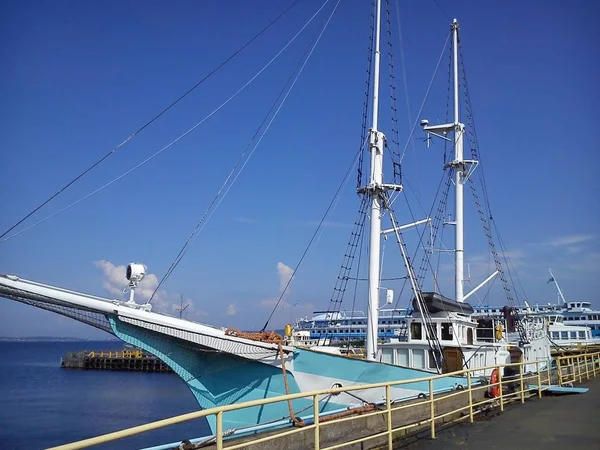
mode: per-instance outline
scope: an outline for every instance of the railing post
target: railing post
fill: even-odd
[[[502,367],[498,366],[498,385],[500,401],[500,409],[502,413],[504,410],[504,400],[503,396],[502,379],[502,375],[501,368]]]
[[[562,386],[562,369],[561,362],[562,360],[560,356],[556,358],[557,366],[557,382],[559,386]]]
[[[392,409],[391,392],[391,388],[389,384],[386,387],[386,399],[387,421],[388,443],[388,449],[393,450],[392,433]]]
[[[541,377],[540,366],[539,361],[536,361],[537,385],[538,383],[538,398],[541,398],[542,396],[542,382]],[[549,381],[548,384],[550,384]]]
[[[520,393],[521,401],[522,405],[525,401],[524,388],[524,363],[521,363],[519,367],[520,367]]]
[[[586,376],[588,380],[590,379],[589,370],[589,365],[587,360],[588,358],[587,352],[585,355],[584,353],[584,360]]]
[[[581,357],[578,355],[576,359],[577,360],[577,364],[579,377],[579,383],[582,383],[582,376],[581,365],[580,361]]]
[[[223,424],[222,419],[223,413],[224,412],[220,411],[216,413],[216,444],[217,450],[222,450],[223,448]]]
[[[431,439],[435,439],[436,438],[435,429],[435,406],[434,402],[433,383],[433,379],[429,379],[429,394],[430,404],[431,426]]]
[[[472,384],[471,375],[470,371],[468,372],[467,373],[467,383],[469,407],[469,415],[470,423],[474,422],[473,408],[472,389]]]
[[[314,449],[319,450],[320,446],[320,434],[319,409],[319,405],[318,396],[314,394],[313,399],[313,413],[315,429],[314,432]]]

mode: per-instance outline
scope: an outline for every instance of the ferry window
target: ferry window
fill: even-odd
[[[564,331],[559,332],[561,333],[561,339],[565,339],[564,340],[568,339],[568,332]]]
[[[578,331],[579,340],[580,339],[585,339],[586,336],[584,335],[586,334],[585,331]]]
[[[576,320],[580,320],[580,318],[578,317],[573,318]]]
[[[413,354],[413,367],[415,368],[424,369],[425,367],[425,354],[424,349],[414,349],[412,350]]]
[[[396,360],[398,365],[406,367],[409,367],[408,349],[397,349],[397,356],[396,354],[397,359]]]
[[[557,331],[552,331],[552,339],[559,339],[559,332]]]
[[[577,337],[577,332],[573,331],[571,331],[570,334],[570,338],[572,339],[576,339]]]
[[[422,338],[422,332],[421,323],[417,322],[412,322],[411,325],[411,338],[417,340],[421,340]]]
[[[441,339],[444,340],[452,340],[453,336],[452,335],[452,327],[450,323],[442,323],[441,326]]]

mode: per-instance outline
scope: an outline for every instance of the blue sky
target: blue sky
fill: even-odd
[[[600,61],[600,32],[595,22],[600,7],[592,1],[492,2],[438,0],[444,12],[432,1],[400,2],[404,57],[411,121],[415,119],[448,32],[451,16],[460,19],[463,52],[482,161],[495,220],[518,274],[518,284],[528,300],[543,303],[557,300],[554,288],[546,283],[551,266],[567,298],[593,300],[600,287],[596,273],[600,266],[598,152],[593,123],[600,114],[600,95],[597,85]],[[0,230],[5,230],[75,175],[112,148],[216,66],[292,2],[208,1],[200,2],[6,2],[1,5],[0,140]],[[327,30],[269,132],[215,214],[166,285],[159,306],[172,311],[181,294],[193,305],[188,317],[212,324],[250,329],[261,328],[290,271],[295,266],[350,163],[360,137],[370,2],[342,0]],[[167,151],[113,185],[47,222],[0,244],[0,272],[115,298],[122,283],[120,267],[131,261],[143,261],[153,275],[162,276],[248,142],[310,41],[315,38],[334,4],[332,0],[291,46],[253,83],[224,108]],[[325,0],[302,0],[288,15],[181,103],[26,223],[30,225],[87,194],[140,162],[198,122],[241,87],[275,55]],[[274,326],[328,304],[358,204],[353,174],[338,204],[293,282]],[[418,131],[404,161],[406,195],[417,219],[429,208],[441,174],[442,146],[438,143],[427,150]],[[0,336],[59,335],[94,337],[100,334],[70,320],[2,299],[0,305]],[[484,237],[470,198],[466,200],[466,253],[474,286],[490,272]],[[445,120],[448,60],[445,55],[422,115],[433,123]],[[409,120],[404,92],[397,27],[393,27],[401,147],[409,137]],[[385,249],[384,277],[404,276],[392,241]],[[383,69],[381,127],[390,136],[387,71]],[[441,287],[450,295],[451,261],[442,261]],[[412,221],[403,196],[395,203],[399,222]],[[499,291],[484,302],[502,303]],[[409,247],[415,248],[414,235],[406,234]],[[356,301],[364,310],[365,296]]]

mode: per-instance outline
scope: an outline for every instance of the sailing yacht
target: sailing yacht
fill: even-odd
[[[145,275],[146,267],[138,263],[129,264],[126,275],[131,291],[129,301],[122,301],[94,296],[9,275],[0,275],[0,296],[69,317],[112,334],[126,343],[151,353],[166,363],[187,384],[202,409],[289,394],[379,382],[416,379],[428,375],[427,371],[378,362],[377,340],[380,281],[381,216],[387,205],[387,193],[403,190],[401,185],[383,183],[383,159],[385,136],[378,126],[379,108],[379,80],[381,24],[382,20],[381,0],[375,3],[371,108],[372,125],[368,133],[368,149],[371,163],[369,180],[359,191],[367,201],[370,209],[369,264],[369,282],[366,345],[366,360],[352,358],[285,345],[275,333],[243,333],[235,330],[220,328],[152,311],[150,304],[138,304],[135,299],[135,290]],[[306,410],[311,411],[313,398],[271,404],[223,413],[223,427],[236,431],[300,423]],[[335,413],[386,401],[385,389],[381,388],[323,397],[319,400],[321,414]],[[390,389],[395,400],[414,397],[429,390],[428,382],[415,382]],[[448,377],[433,381],[434,392],[446,392],[468,385],[464,377]],[[390,211],[394,233],[400,241],[399,227]],[[209,418],[209,425],[214,433],[217,419]]]

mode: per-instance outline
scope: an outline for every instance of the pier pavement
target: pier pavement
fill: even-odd
[[[437,439],[433,440],[429,439],[427,430],[420,438],[405,440],[396,444],[393,448],[410,450],[465,449],[494,449],[529,450],[533,449],[554,450],[595,449],[600,448],[600,378],[593,378],[575,386],[589,388],[588,393],[557,396],[548,396],[527,400],[523,406],[519,403],[507,405],[504,412],[492,415],[477,417],[473,424],[463,422],[437,430]]]

